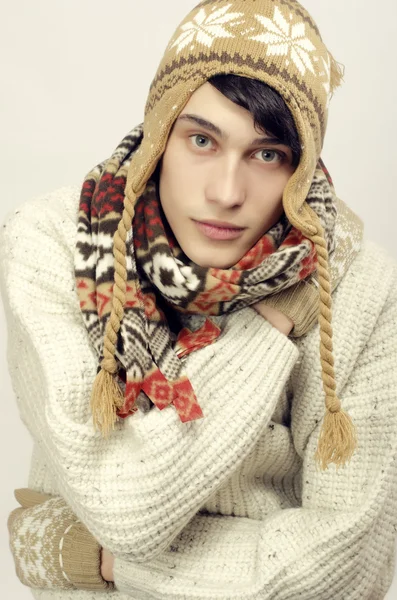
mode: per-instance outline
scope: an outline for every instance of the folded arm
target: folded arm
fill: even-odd
[[[397,278],[395,269],[392,290],[370,338],[360,355],[340,396],[343,406],[350,414],[357,428],[359,447],[348,465],[338,470],[332,464],[326,472],[315,467],[314,458],[321,422],[309,436],[303,456],[302,487],[302,507],[275,511],[264,522],[243,518],[197,514],[161,556],[142,565],[121,557],[115,557],[114,574],[117,589],[133,597],[144,590],[147,598],[176,600],[188,597],[195,600],[227,598],[237,600],[268,598],[284,600],[383,600],[393,577],[394,565],[394,550],[397,528]]]
[[[357,428],[359,447],[349,464],[338,471],[332,466],[325,472],[316,469],[313,459],[321,423],[309,434],[303,452],[302,507],[276,511],[264,521],[197,513],[178,522],[173,531],[163,535],[161,529],[157,530],[163,551],[145,555],[135,552],[134,533],[130,532],[128,518],[132,515],[135,523],[150,524],[143,513],[141,522],[125,501],[125,546],[109,533],[115,556],[114,574],[117,589],[133,597],[143,592],[147,598],[193,599],[226,598],[242,599],[270,597],[281,600],[365,600],[384,599],[393,569],[393,551],[397,520],[397,414],[395,409],[397,384],[397,345],[395,332],[397,328],[396,272],[391,292],[369,340],[356,362],[349,378],[340,395],[343,407],[349,412]],[[101,530],[101,516],[106,525],[109,508],[118,532],[122,531],[119,513],[112,504],[127,487],[127,479],[123,470],[114,472],[113,454],[102,453],[102,461],[80,467],[78,457],[67,461],[60,482],[61,492],[67,491],[77,509]],[[248,396],[241,402],[235,370],[244,369],[250,353],[221,363],[224,370],[223,385],[231,379],[228,402],[212,394],[212,378],[217,376],[219,365],[215,345],[197,353],[206,355],[202,362],[188,361],[189,374],[194,384],[195,370],[207,415],[222,413],[228,435],[240,440],[241,410],[254,410]],[[143,448],[150,449],[148,460],[140,454],[139,459],[153,467],[156,456],[162,453],[172,456],[174,440],[185,453],[190,450],[183,433],[197,428],[193,422],[184,431],[171,410],[153,412],[129,424],[120,449],[120,458],[128,458],[136,466],[136,457]],[[263,320],[254,322],[255,327],[265,326],[260,332],[268,344],[270,331],[276,336],[260,360],[248,338],[243,344],[256,360],[253,377],[266,368],[266,377],[257,383],[258,394],[254,403],[262,402],[259,390],[264,390],[270,403],[269,414],[273,411],[275,398],[266,386],[267,376],[281,386],[280,374],[271,376],[273,360],[265,361],[281,338]],[[66,415],[63,422],[75,433],[76,448],[81,448],[81,454],[95,442],[103,450],[102,440],[92,435],[90,416],[83,403],[75,403],[81,412],[76,415],[62,394]],[[222,476],[214,480],[212,461],[207,461],[205,474],[190,470],[188,479],[198,486],[196,499],[212,494],[214,481],[223,482]],[[83,474],[90,476],[94,467],[103,491],[92,496],[79,492],[76,479]],[[62,440],[51,418],[51,408],[55,402],[48,391],[44,412],[46,426],[57,441]],[[40,395],[40,378],[30,404],[24,396],[18,399],[24,416]],[[205,439],[214,457],[224,448],[221,437]],[[172,506],[171,489],[167,495],[156,487],[155,494],[160,493],[166,511]],[[148,496],[145,490],[135,491],[135,500],[141,499],[140,509],[145,509]],[[268,420],[267,403],[263,402],[255,415]],[[35,421],[29,413],[25,420],[35,432]],[[106,478],[118,487],[118,492],[105,487]],[[199,437],[199,428],[187,441],[193,444]],[[87,346],[82,327],[74,329],[84,342]],[[68,389],[73,391],[71,373],[65,370],[69,383]],[[53,469],[60,459],[58,447],[55,461],[49,461]],[[232,406],[235,414],[223,412],[226,404]],[[25,356],[18,364],[24,367],[30,363]],[[184,477],[186,472],[175,469],[172,473]],[[159,470],[169,465],[164,457]],[[228,343],[226,330],[220,342]],[[220,422],[211,432],[221,432]],[[118,430],[113,437],[122,436],[125,430]],[[150,517],[158,515],[156,503]],[[95,361],[87,358],[86,363],[94,367]],[[199,492],[210,482],[202,497]],[[207,449],[203,443],[202,451],[207,457]],[[179,466],[188,466],[174,458]],[[22,385],[17,377],[17,391]],[[91,375],[86,392],[90,390]],[[285,337],[286,349],[290,343]]]
[[[145,415],[139,414],[123,421],[107,440],[93,429],[89,402],[97,361],[82,320],[74,285],[73,260],[75,237],[75,221],[64,215],[60,207],[46,199],[28,205],[8,220],[1,234],[1,257],[2,289],[9,331],[9,358],[10,372],[22,419],[39,445],[62,497],[100,543],[113,553],[133,561],[145,561],[161,554],[204,503],[241,463],[253,447],[270,418],[299,353],[295,344],[251,309],[244,309],[228,318],[221,338],[213,345],[193,353],[186,361],[186,370],[205,414],[205,419],[183,424],[171,406],[161,412],[156,409]]]

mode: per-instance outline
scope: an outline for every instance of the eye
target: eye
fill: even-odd
[[[283,162],[284,158],[285,160],[285,155],[279,152],[274,150],[264,149],[265,150],[261,150],[255,154],[255,156],[259,156],[259,158],[262,162],[271,163],[275,162],[273,158],[277,158],[279,162]]]
[[[192,136],[190,136],[190,140],[192,140],[193,145],[197,148],[208,148],[211,143],[212,145],[212,142],[210,138],[202,134],[196,134]]]

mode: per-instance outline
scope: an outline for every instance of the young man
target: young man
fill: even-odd
[[[253,598],[384,599],[393,577],[396,510],[397,271],[395,262],[377,245],[362,239],[362,223],[335,195],[332,182],[320,157],[326,126],[329,95],[340,82],[340,73],[309,14],[294,0],[205,0],[188,15],[170,42],[150,91],[143,126],[131,131],[108,160],[89,173],[81,191],[60,192],[28,204],[8,220],[2,234],[2,288],[10,330],[10,368],[22,416],[36,442],[29,489],[15,492],[22,506],[9,517],[11,545],[19,577],[42,600],[64,597],[89,600],[108,588],[118,598]]]

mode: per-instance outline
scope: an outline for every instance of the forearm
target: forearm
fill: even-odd
[[[288,336],[294,325],[293,321],[288,317],[276,309],[259,302],[258,304],[253,306],[254,309],[270,323],[282,333]],[[114,555],[103,547],[101,550],[101,574],[105,581],[114,582]],[[119,571],[119,575],[121,576],[121,571]]]
[[[161,412],[155,409],[145,415],[137,415],[127,420],[106,440],[95,434],[86,414],[89,398],[83,394],[81,387],[65,386],[65,381],[75,382],[81,370],[77,353],[67,350],[68,358],[60,361],[63,367],[58,370],[56,357],[44,357],[41,365],[32,360],[36,353],[27,340],[25,331],[16,323],[13,337],[24,339],[27,343],[13,345],[18,354],[15,358],[14,384],[33,434],[38,440],[50,467],[59,481],[60,493],[101,544],[112,552],[125,553],[137,560],[145,560],[161,552],[218,486],[226,479],[250,451],[271,415],[299,353],[295,345],[249,308],[239,327],[229,326],[240,335],[238,345],[231,330],[215,344],[192,354],[186,361],[186,369],[205,415],[200,421],[182,424],[172,407]],[[47,354],[50,350],[46,335],[38,352]],[[46,364],[55,366],[49,373],[40,372],[40,367]],[[109,509],[107,519],[103,518],[101,507],[105,502]],[[70,439],[79,450],[79,457],[71,449]],[[88,391],[90,386],[86,375],[84,384]],[[81,332],[75,330],[76,339],[81,338]],[[43,389],[42,381],[48,382],[48,389]]]
[[[263,522],[245,518],[214,515],[197,515],[164,553],[152,561],[137,563],[116,557],[114,567],[115,588],[132,598],[143,596],[156,600],[180,600],[187,598],[194,600],[256,600],[260,598],[315,598],[319,600],[379,600],[384,597],[377,592],[384,584],[379,582],[383,568],[390,560],[393,554],[391,536],[387,535],[382,550],[377,548],[381,538],[381,531],[392,525],[389,502],[383,513],[375,517],[370,506],[361,506],[357,513],[347,512],[306,511],[300,508],[279,511]]]

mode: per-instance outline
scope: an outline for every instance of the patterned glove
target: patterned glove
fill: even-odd
[[[317,270],[311,276],[288,289],[264,299],[263,303],[281,311],[293,321],[294,327],[288,336],[297,338],[306,334],[317,324],[320,306],[320,294]],[[331,294],[335,291],[350,266],[357,256],[362,245],[364,226],[360,218],[352,212],[350,208],[335,195],[335,204],[337,208],[337,217],[334,235],[335,235],[334,243],[335,249],[329,256],[329,269],[331,289]],[[324,170],[328,178],[329,174]],[[323,171],[326,166],[322,165]]]
[[[62,498],[43,494],[26,488],[15,490],[15,497],[22,507],[14,510],[10,515],[7,523],[10,536],[10,548],[14,558],[16,573],[21,582],[26,586],[34,588],[100,590],[104,591],[114,589],[114,584],[104,581],[100,573],[101,561],[101,547],[85,526],[77,518]]]
[[[313,275],[310,279],[301,281],[292,287],[270,296],[266,297],[262,302],[266,305],[273,307],[283,313],[293,321],[294,327],[288,337],[298,338],[309,332],[318,322],[319,304],[319,293],[317,281]]]

